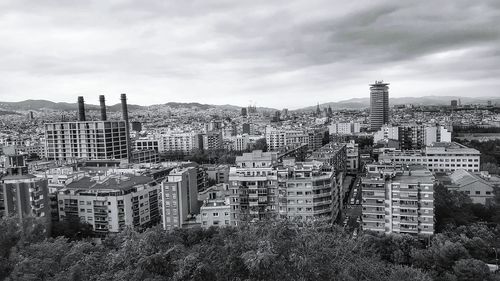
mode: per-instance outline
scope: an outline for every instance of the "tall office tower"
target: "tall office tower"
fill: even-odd
[[[340,190],[336,184],[335,174],[332,167],[320,161],[301,162],[295,163],[292,161],[289,163],[284,163],[277,171],[278,175],[279,189],[278,211],[281,219],[297,219],[306,221],[321,218],[326,220],[331,223],[337,218],[340,208],[339,202]]]
[[[457,108],[458,106],[458,101],[456,100],[451,100],[451,107],[453,108]]]
[[[96,121],[87,121],[85,117],[85,112],[83,98],[79,97],[78,101],[79,121],[48,123],[45,124],[45,144],[46,150],[45,155],[48,160],[68,160],[73,158],[94,159],[127,159],[132,160],[129,156],[129,145],[130,141],[128,136],[127,123],[128,116],[126,103],[121,105],[124,111],[124,121],[110,121],[106,120]],[[105,111],[104,96],[101,100],[101,118],[105,119]]]
[[[389,83],[383,83],[383,81],[376,81],[374,84],[370,84],[370,101],[371,105],[370,116],[370,126],[371,130],[376,131],[380,129],[383,125],[389,122],[389,98],[388,87]]]
[[[277,174],[275,168],[278,161],[278,154],[275,152],[264,152],[256,150],[251,153],[245,153],[241,156],[236,157],[236,166],[230,168],[229,179],[229,187],[231,191],[230,199],[231,211],[231,224],[237,225],[244,221],[249,221],[273,218],[277,215],[277,195],[278,191]]]
[[[16,216],[20,219],[28,217],[37,217],[42,218],[50,230],[51,214],[48,185],[47,179],[38,178],[34,175],[28,174],[28,168],[24,162],[23,156],[8,151],[5,165],[7,174],[0,178],[0,216]]]
[[[199,214],[198,198],[197,171],[196,167],[190,167],[186,168],[172,170],[169,174],[166,181],[163,181],[161,185],[162,203],[162,220],[164,229],[169,230],[176,228],[181,228],[188,219],[189,215]]]
[[[385,233],[403,233],[418,236],[428,236],[434,234],[434,194],[433,190],[434,182],[434,177],[428,169],[423,166],[407,166],[405,169],[402,165],[384,164],[373,164],[367,166],[368,175],[362,179],[362,194],[363,198],[362,203],[362,225],[363,229]]]

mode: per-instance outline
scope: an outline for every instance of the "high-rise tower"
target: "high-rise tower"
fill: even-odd
[[[371,130],[378,130],[385,124],[389,122],[389,104],[388,87],[389,83],[383,83],[383,81],[375,81],[375,83],[370,85],[370,102],[371,106],[370,111],[370,126]]]

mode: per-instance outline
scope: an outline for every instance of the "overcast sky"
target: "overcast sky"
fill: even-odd
[[[405,1],[259,0],[245,1],[179,0],[175,1],[161,0],[122,1],[114,0],[1,0],[0,5],[0,101],[17,101],[29,99],[75,102],[78,95],[83,95],[88,103],[98,104],[98,94],[106,94],[109,104],[117,103],[121,92],[128,93],[129,103],[138,104],[164,103],[169,101],[245,105],[251,101],[259,106],[296,108],[326,102],[369,96],[368,84],[376,80],[390,82],[390,97],[437,95],[500,96],[500,0],[480,1],[461,0]]]

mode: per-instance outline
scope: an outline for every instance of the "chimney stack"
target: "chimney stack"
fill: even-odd
[[[124,122],[125,120],[126,132],[127,152],[127,158],[130,164],[132,162],[131,151],[130,134],[129,121],[128,114],[128,110],[126,94],[122,92],[121,96],[122,114]]]
[[[81,121],[86,121],[85,114],[84,100],[83,96],[79,96],[78,99],[78,120]]]
[[[107,119],[106,108],[105,101],[105,97],[104,95],[100,95],[99,97],[101,113],[101,119],[102,121],[106,121]]]

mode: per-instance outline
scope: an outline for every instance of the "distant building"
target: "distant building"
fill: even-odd
[[[217,166],[211,166],[207,168],[206,167],[206,172],[208,179],[213,180],[216,184],[223,183],[228,183],[229,181],[229,166],[227,165],[219,165]]]
[[[371,103],[370,112],[370,129],[373,131],[379,130],[383,125],[389,123],[389,102],[388,83],[383,83],[383,81],[376,81],[375,83],[370,85],[370,105]]]
[[[431,172],[423,166],[410,166],[406,168],[400,165],[387,165],[371,164],[367,166],[367,176],[362,179],[362,226],[364,230],[368,230],[385,233],[396,233],[407,234],[417,236],[429,236],[434,234],[434,178]]]
[[[135,121],[131,122],[130,121],[131,129],[131,130],[139,132],[143,131],[142,130],[142,126],[141,122]]]
[[[310,138],[309,133],[302,130],[295,130],[287,129],[275,128],[268,126],[265,132],[266,142],[268,147],[268,151],[278,151],[283,148],[287,146],[298,144],[309,144]]]
[[[356,122],[347,122],[349,123],[344,122],[340,122],[338,123],[334,123],[329,126],[328,126],[330,135],[331,134],[335,134],[350,135],[355,134],[360,132],[360,124]]]
[[[247,115],[247,108],[241,108],[241,116],[242,116],[246,117]]]
[[[435,142],[451,142],[451,132],[446,127],[437,125],[429,125],[410,123],[412,124],[402,124],[397,126],[389,125],[383,125],[380,130],[374,133],[374,142],[378,143],[382,141],[386,142],[389,140],[397,140],[399,143],[399,148],[403,150],[421,149]]]
[[[80,158],[92,160],[95,159],[127,159],[128,153],[126,121],[75,121],[71,122],[45,123],[45,134],[46,156],[47,160],[66,160],[74,158]]]
[[[222,133],[219,131],[210,131],[202,135],[202,146],[203,150],[213,150],[222,149],[223,147],[223,142]]]
[[[457,108],[458,106],[458,101],[456,100],[451,100],[451,107],[453,108]]]
[[[460,169],[464,169],[471,172],[479,172],[480,166],[480,153],[477,149],[470,148],[455,142],[448,142],[444,143],[434,143],[420,150],[412,150],[404,151],[398,150],[385,152],[379,156],[379,160],[391,162],[395,164],[414,165],[423,165],[433,172],[453,172]]]
[[[138,139],[134,141],[134,146],[135,150],[152,150],[159,151],[159,147],[160,147],[159,143],[161,143],[156,139]]]
[[[194,150],[203,148],[201,143],[198,134],[194,132],[178,132],[170,131],[156,136],[159,140],[159,152],[180,152],[186,154],[191,154]]]

